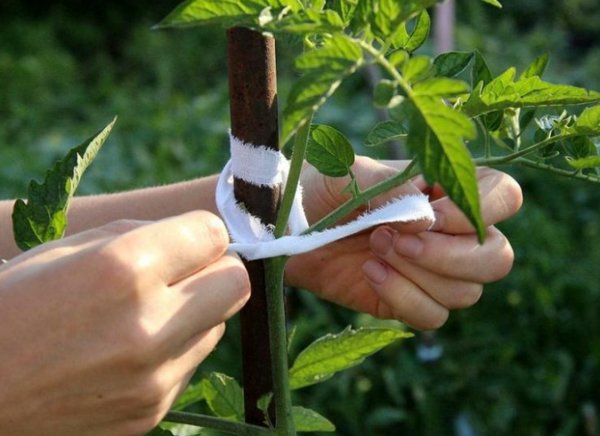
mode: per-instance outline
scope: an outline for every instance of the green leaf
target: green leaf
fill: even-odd
[[[204,395],[207,403],[212,412],[217,416],[239,422],[244,422],[244,412],[243,391],[235,379],[224,374],[220,373],[211,373],[208,378],[202,380]]]
[[[157,427],[153,429],[153,430],[146,434],[146,436],[175,436],[171,431],[164,429],[160,428],[162,427]]]
[[[411,57],[407,62],[402,65],[402,74],[406,80],[412,83],[418,82],[418,81],[428,77],[432,72],[432,60],[430,57],[422,55]]]
[[[381,328],[363,328],[356,330],[348,328],[336,335],[329,334],[316,340],[299,354],[290,370],[290,388],[295,389],[321,382],[331,377],[338,372],[360,364],[366,358],[393,342],[413,336],[409,333],[395,329]]]
[[[292,415],[295,427],[298,432],[334,432],[336,429],[333,423],[326,418],[314,411],[313,410],[298,406],[292,406]]]
[[[521,79],[525,79],[530,77],[537,76],[541,77],[543,74],[548,64],[549,60],[549,56],[546,52],[546,54],[541,55],[534,60],[525,70],[520,77]]]
[[[395,121],[384,121],[377,124],[369,133],[364,144],[369,147],[377,146],[395,140],[406,137],[408,131],[404,125]]]
[[[401,1],[395,0],[371,0],[372,5],[370,9],[370,13],[369,20],[373,33],[382,40],[385,46],[396,39],[398,33],[406,32],[406,29],[402,25],[405,21],[420,13],[425,9],[437,3],[437,0],[405,0]]]
[[[474,56],[474,52],[448,52],[437,56],[434,60],[434,64],[436,68],[438,76],[452,77],[456,76],[465,70],[471,60]]]
[[[197,383],[188,385],[183,394],[178,397],[177,401],[173,404],[172,409],[177,411],[183,410],[190,405],[205,399],[204,390],[204,385],[201,381]]]
[[[426,10],[424,10],[416,17],[413,30],[409,33],[405,22],[397,32],[396,30],[396,35],[393,39],[392,43],[395,48],[401,48],[410,53],[416,50],[423,45],[429,35],[431,24],[431,20],[429,15]]]
[[[476,88],[476,87],[481,81],[485,85],[492,81],[493,77],[489,68],[485,60],[479,51],[474,51],[473,54],[474,61],[473,66],[471,73],[471,82],[472,88]]]
[[[463,114],[449,107],[436,97],[416,95],[412,101],[414,108],[407,143],[410,150],[416,154],[425,178],[429,184],[439,183],[446,193],[468,218],[477,230],[480,241],[484,241],[485,227],[481,215],[475,168],[464,140],[474,138],[476,133],[475,129],[470,119]]]
[[[587,135],[600,135],[600,106],[593,106],[585,109],[577,118],[574,128],[577,133]]]
[[[333,177],[341,177],[349,174],[350,168],[354,162],[354,152],[351,144],[347,138],[340,132],[332,127],[324,125],[317,125],[311,129],[307,147],[306,160],[318,170],[322,174]]]
[[[539,77],[535,76],[519,79],[516,83],[514,79],[516,73],[514,68],[510,68],[482,88],[481,85],[473,91],[470,97],[463,106],[463,110],[469,115],[474,116],[493,111],[509,108],[553,106],[591,103],[600,101],[600,93],[569,85],[557,85],[542,81]]]
[[[63,238],[67,225],[67,214],[71,200],[81,180],[82,175],[94,159],[110,133],[116,121],[116,118],[103,129],[99,131],[80,145],[70,150],[64,158],[56,163],[53,168],[48,171],[42,185],[32,180],[29,186],[27,202],[20,199],[15,202],[12,216],[14,237],[17,244],[22,250],[27,250],[46,242]]]
[[[469,87],[467,83],[463,81],[442,77],[435,77],[430,79],[422,81],[414,85],[413,90],[416,95],[421,95],[436,96],[445,98],[455,97],[469,92]]]
[[[295,134],[298,129],[309,121],[313,113],[317,111],[336,90],[344,78],[353,73],[363,63],[363,54],[360,46],[348,37],[341,34],[337,34],[328,39],[322,47],[312,49],[306,52],[296,60],[296,67],[305,74],[292,85],[283,113],[282,140],[282,147]]]
[[[178,6],[154,28],[181,27],[218,24],[226,26],[246,25],[251,27],[259,25],[259,16],[268,8],[273,8],[272,15],[277,15],[286,8],[290,8],[291,11],[296,12],[300,10],[301,4],[294,0],[187,0]]]
[[[396,85],[394,81],[384,79],[379,82],[375,88],[374,93],[374,104],[379,107],[387,107],[390,102],[394,96],[396,91]]]
[[[340,16],[345,23],[349,23],[353,16],[357,6],[360,0],[335,0],[333,4],[333,8]]]
[[[261,27],[266,30],[272,32],[280,32],[296,34],[321,33],[332,33],[341,31],[344,27],[344,22],[337,12],[330,10],[319,11],[309,10],[294,14],[288,14],[281,17],[271,14],[271,20],[261,23]]]
[[[593,168],[600,167],[600,156],[589,156],[582,158],[576,159],[566,155],[565,159],[568,164],[575,169],[579,170]]]
[[[498,8],[502,8],[502,7],[501,3],[497,0],[482,0],[483,2],[494,6]]]

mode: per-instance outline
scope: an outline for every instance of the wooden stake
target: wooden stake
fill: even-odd
[[[229,85],[230,95],[231,129],[234,136],[252,145],[263,145],[275,150],[279,149],[278,115],[277,102],[275,46],[274,38],[245,28],[236,27],[228,30]],[[257,401],[263,395],[273,391],[265,285],[264,266],[262,261],[245,262],[250,276],[252,291],[251,298],[241,313],[241,329],[243,360],[243,378],[246,422],[257,425],[265,425],[263,412],[257,408]],[[237,200],[243,202],[248,211],[259,218],[267,225],[275,223],[282,191],[278,188],[258,187],[236,179],[234,183],[234,193]],[[270,412],[271,422],[276,424],[272,406]]]

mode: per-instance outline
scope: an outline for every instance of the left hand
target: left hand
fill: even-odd
[[[507,174],[488,168],[480,168],[477,173],[483,218],[488,231],[484,245],[479,245],[474,229],[463,214],[438,187],[429,188],[422,178],[418,178],[372,200],[371,207],[376,207],[397,196],[418,192],[428,193],[436,215],[436,221],[431,231],[427,231],[431,224],[427,221],[382,226],[341,240],[315,251],[290,258],[286,270],[286,281],[290,285],[309,289],[323,298],[356,310],[369,313],[377,317],[398,319],[418,329],[437,329],[445,323],[451,309],[465,308],[475,304],[481,296],[484,283],[498,280],[508,274],[512,266],[514,255],[508,239],[493,225],[517,213],[523,198],[519,185]],[[303,173],[304,201],[309,222],[315,222],[348,199],[341,191],[348,182],[348,178],[327,178],[311,167],[307,167]],[[382,162],[359,156],[352,168],[362,189],[390,177],[408,162]]]

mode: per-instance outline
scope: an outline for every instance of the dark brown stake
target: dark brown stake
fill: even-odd
[[[233,28],[228,30],[228,47],[231,126],[233,135],[252,145],[263,145],[278,151],[278,127],[276,79],[275,42],[273,38],[245,28]],[[243,361],[243,376],[246,422],[258,425],[264,425],[264,415],[257,407],[257,401],[263,395],[273,391],[264,271],[263,261],[245,262],[250,276],[252,291],[251,298],[241,313],[241,330]],[[248,211],[259,218],[267,225],[275,223],[281,195],[280,188],[257,187],[235,178],[234,183],[234,193],[237,200],[243,202]],[[275,423],[274,413],[270,413],[271,422]]]

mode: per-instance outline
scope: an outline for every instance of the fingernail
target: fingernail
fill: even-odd
[[[380,263],[374,260],[369,260],[364,263],[362,268],[364,273],[370,281],[379,284],[383,283],[386,279],[388,274],[387,267]]]
[[[394,249],[396,253],[403,256],[411,258],[416,258],[422,253],[423,249],[423,242],[418,236],[406,234],[399,234],[394,243]]]
[[[370,242],[371,248],[373,252],[379,255],[384,256],[389,252],[392,246],[393,237],[393,233],[391,229],[387,228],[379,228],[372,234]]]
[[[445,219],[444,215],[440,212],[436,210],[434,210],[435,221],[433,223],[429,228],[428,230],[431,231],[437,231],[442,229],[444,225],[444,219]]]

